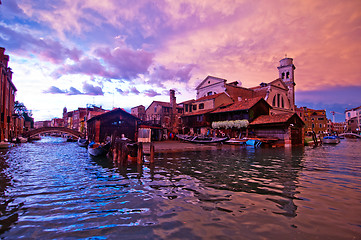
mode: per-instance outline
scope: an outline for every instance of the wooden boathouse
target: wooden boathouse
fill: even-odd
[[[249,126],[250,131],[254,132],[257,137],[272,138],[279,138],[278,144],[286,146],[304,145],[304,135],[303,133],[305,124],[299,116],[295,113],[283,113],[285,114],[267,115],[262,115],[258,117],[251,122]]]
[[[113,137],[121,137],[123,133],[125,137],[133,141],[137,141],[137,130],[139,119],[124,110],[120,108],[117,108],[113,110],[96,116],[92,118],[87,121],[87,129],[88,137],[89,141],[100,142],[105,142],[107,138]]]

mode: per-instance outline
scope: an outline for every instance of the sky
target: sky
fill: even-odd
[[[149,106],[152,101],[169,101],[169,89],[176,89],[177,103],[196,97],[195,87],[209,75],[226,79],[230,82],[239,81],[243,87],[254,87],[263,82],[270,82],[278,78],[279,60],[288,57],[295,59],[296,105],[319,109],[326,109],[327,115],[332,120],[331,111],[335,111],[335,121],[344,121],[344,110],[361,106],[361,0],[355,0],[271,0],[176,0],[101,0],[1,0],[0,11],[0,45],[10,57],[9,67],[13,70],[13,82],[17,89],[16,100],[22,102],[31,110],[36,121],[61,117],[64,106],[69,111],[92,104],[108,109],[119,107],[127,109],[140,105]]]

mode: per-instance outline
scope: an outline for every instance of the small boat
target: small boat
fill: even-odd
[[[87,147],[88,145],[88,140],[83,138],[78,138],[77,144],[79,145],[77,146],[83,147]]]
[[[340,138],[338,136],[332,135],[331,136],[327,136],[323,137],[323,141],[322,142],[326,144],[336,144],[340,143]]]
[[[74,137],[72,136],[68,136],[70,137],[67,137],[66,141],[69,142],[75,142],[78,140]]]
[[[217,137],[197,136],[183,135],[179,134],[175,136],[177,136],[180,140],[186,141],[194,143],[216,143],[223,142],[229,139],[228,138],[228,137],[219,138]]]
[[[99,144],[94,142],[90,142],[88,146],[88,152],[90,155],[95,157],[102,156],[106,155],[110,149],[110,147],[111,143],[109,142],[105,144]]]
[[[9,142],[0,142],[0,149],[7,149],[13,146],[14,146],[14,144]]]

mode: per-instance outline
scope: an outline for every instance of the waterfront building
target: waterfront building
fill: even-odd
[[[247,120],[248,123],[252,122],[253,120],[262,115],[269,115],[272,108],[262,97],[247,99],[230,104],[227,106],[222,106],[215,110],[209,113],[212,124],[214,122],[226,122],[238,120]],[[221,130],[229,136],[235,138],[239,137],[242,130],[241,128],[227,128]],[[248,135],[248,132],[244,134]]]
[[[114,137],[121,137],[123,133],[128,139],[135,141],[137,140],[137,130],[139,119],[124,110],[120,108],[118,108],[111,111],[109,111],[93,117],[87,120],[87,133],[89,141],[100,142],[106,142],[107,138]]]
[[[295,68],[292,58],[285,58],[280,61],[280,66],[276,67],[278,68],[279,78],[268,83],[263,82],[258,86],[250,88],[246,88],[239,86],[240,84],[236,82],[227,83],[226,79],[211,76],[207,76],[196,88],[197,94],[196,93],[197,99],[203,97],[221,93],[225,93],[235,101],[238,101],[251,98],[260,97],[264,98],[272,107],[271,114],[292,113],[295,111],[295,87],[294,72]]]
[[[0,141],[9,140],[17,137],[15,129],[16,129],[15,122],[14,118],[18,116],[13,116],[14,112],[15,94],[17,90],[15,86],[12,81],[12,72],[10,66],[8,68],[9,56],[5,54],[5,48],[0,47],[0,117]]]
[[[345,118],[347,125],[347,132],[350,132],[357,133],[361,131],[361,106],[354,108],[345,110]]]
[[[183,104],[184,114],[181,116],[183,125],[183,132],[186,133],[190,132],[194,133],[205,134],[209,128],[211,124],[210,119],[208,114],[216,109],[221,106],[225,106],[233,103],[233,100],[225,92],[210,95],[202,97],[196,100],[192,100],[181,103]]]
[[[295,113],[283,113],[285,114],[267,115],[261,115],[251,122],[249,127],[249,131],[253,132],[257,137],[274,138],[278,139],[278,143],[286,147],[290,146],[299,145],[304,145],[304,136],[303,131],[305,125],[301,118]]]
[[[304,130],[306,135],[314,131],[315,133],[320,134],[327,133],[327,125],[326,110],[317,110],[305,107],[299,107],[301,108],[296,107],[296,112],[306,125]]]

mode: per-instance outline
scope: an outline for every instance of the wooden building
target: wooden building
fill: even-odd
[[[283,113],[285,114],[269,115],[262,115],[258,117],[251,122],[249,127],[251,132],[253,132],[255,136],[259,137],[270,138],[278,138],[280,143],[285,146],[304,145],[304,138],[303,129],[305,125],[301,118],[295,113]]]
[[[229,121],[242,120],[246,120],[249,122],[251,122],[258,117],[262,115],[269,115],[272,108],[263,98],[259,97],[257,98],[253,98],[240,101],[234,103],[227,106],[222,106],[215,110],[209,113],[211,122]],[[228,136],[233,137],[237,137],[241,134],[241,129],[234,129],[231,128],[227,129],[222,129]]]
[[[92,118],[87,121],[87,132],[89,141],[100,142],[105,142],[107,137],[121,137],[123,133],[128,139],[135,141],[137,140],[137,131],[138,123],[139,119],[124,110],[119,108],[113,110],[99,115]]]

